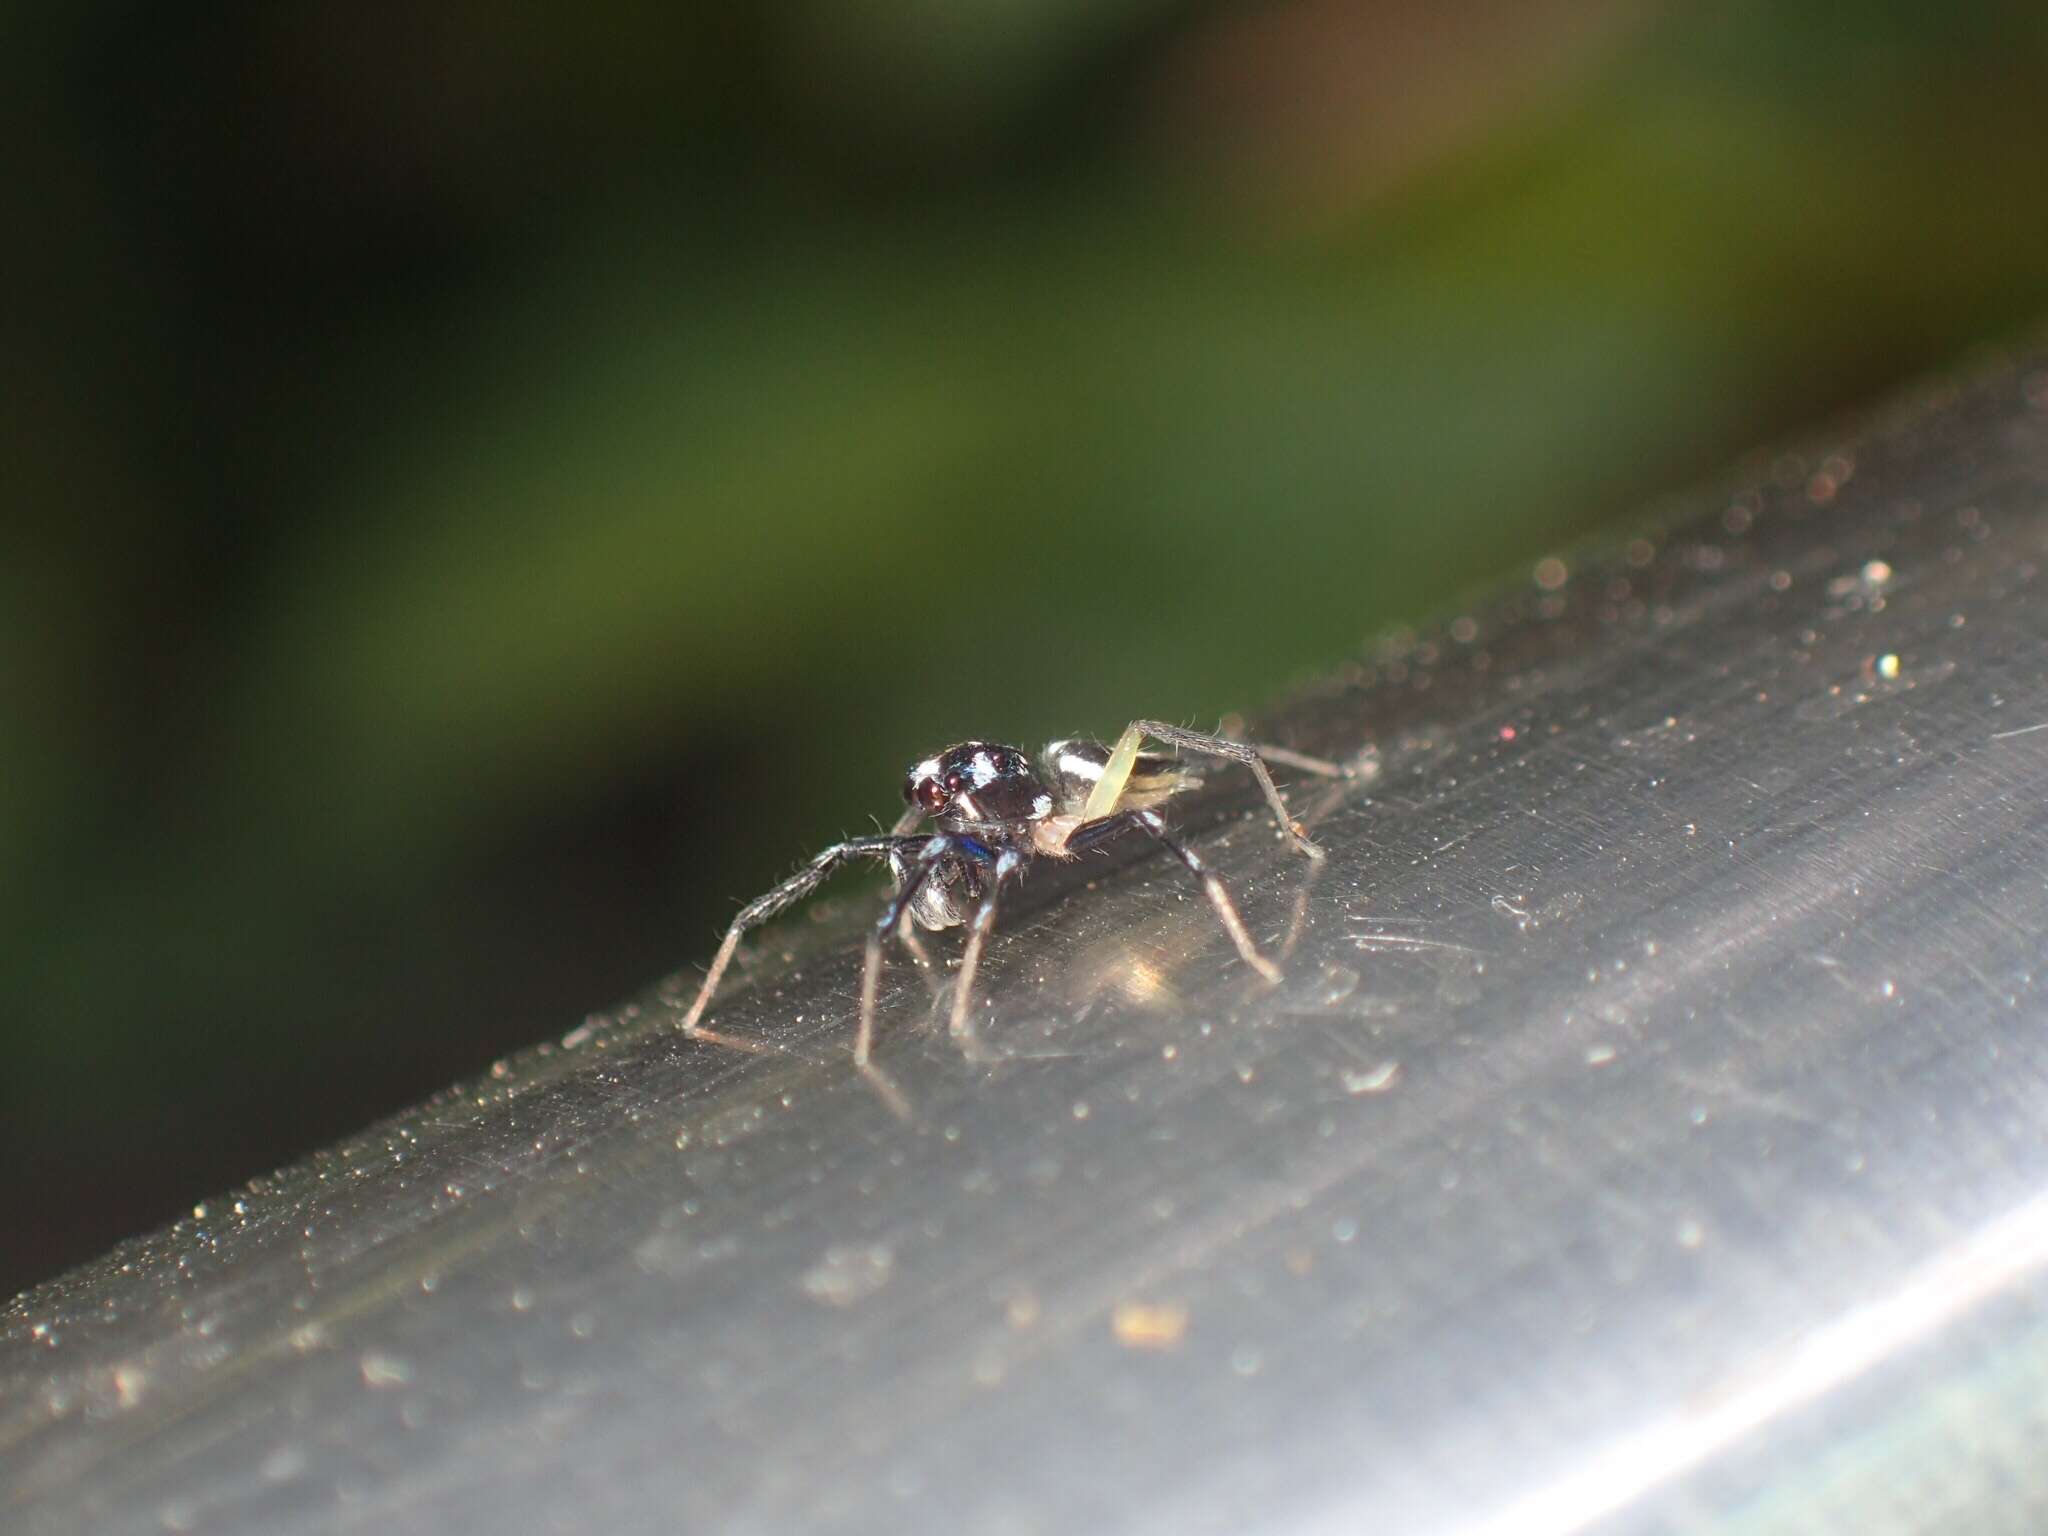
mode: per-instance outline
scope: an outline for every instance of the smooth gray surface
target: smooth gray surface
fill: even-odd
[[[2048,1524],[2048,998],[2048,591],[2048,373],[2038,359],[1889,411],[1866,436],[1757,462],[1756,488],[1692,499],[1676,532],[1554,569],[1448,630],[1396,641],[1270,726],[1277,738],[1334,755],[1378,745],[1378,777],[1330,796],[1294,787],[1332,857],[1312,885],[1231,779],[1200,837],[1269,941],[1302,917],[1283,985],[1262,991],[1170,860],[1099,870],[1096,890],[1038,889],[990,949],[984,1031],[1002,1065],[971,1064],[928,1029],[924,980],[893,963],[880,1058],[911,1108],[905,1121],[847,1063],[863,898],[773,931],[713,1019],[801,1054],[752,1056],[682,1043],[672,1028],[695,971],[464,1088],[10,1303],[0,1338],[0,1527],[12,1533],[647,1530],[1104,1532],[2041,1529]]]

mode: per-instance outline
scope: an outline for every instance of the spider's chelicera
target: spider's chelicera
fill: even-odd
[[[1143,832],[1168,849],[1203,886],[1223,927],[1248,965],[1272,982],[1278,971],[1257,949],[1223,881],[1170,831],[1157,806],[1201,782],[1175,757],[1141,751],[1148,738],[1180,751],[1202,753],[1243,764],[1252,771],[1285,837],[1304,855],[1318,860],[1323,854],[1291,819],[1265,763],[1269,760],[1325,776],[1349,775],[1339,765],[1278,748],[1259,747],[1158,722],[1136,721],[1110,747],[1089,738],[1049,743],[1035,765],[1016,748],[978,740],[961,743],[910,767],[902,790],[908,807],[890,833],[846,840],[819,852],[802,870],[742,908],[734,919],[683,1022],[684,1034],[751,1048],[749,1042],[705,1029],[700,1022],[744,934],[802,899],[833,873],[858,859],[886,860],[895,889],[867,939],[854,1060],[865,1068],[870,1051],[883,948],[893,935],[920,952],[906,921],[934,931],[967,924],[968,932],[951,1001],[950,1030],[956,1038],[967,1032],[975,974],[1003,885],[1039,858],[1071,859],[1133,831]],[[929,818],[933,831],[916,830]]]

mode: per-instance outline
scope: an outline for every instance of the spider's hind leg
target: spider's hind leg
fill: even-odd
[[[1280,970],[1259,951],[1224,881],[1193,850],[1170,834],[1163,818],[1150,808],[1115,813],[1077,828],[1066,846],[1077,854],[1112,840],[1135,827],[1144,831],[1173,854],[1202,885],[1220,921],[1244,961],[1270,984],[1281,980]]]
[[[1183,750],[1202,753],[1244,764],[1252,771],[1282,831],[1296,849],[1312,859],[1322,859],[1323,852],[1292,819],[1267,766],[1266,759],[1320,775],[1335,777],[1352,776],[1344,766],[1287,749],[1253,746],[1223,736],[1193,731],[1161,721],[1141,720],[1131,722],[1122,733],[1082,815],[1090,820],[1102,819],[1115,810],[1145,737]]]

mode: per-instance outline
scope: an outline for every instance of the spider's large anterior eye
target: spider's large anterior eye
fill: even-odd
[[[914,787],[914,799],[926,811],[935,811],[943,805],[948,797],[945,789],[933,778],[924,778],[917,781]]]

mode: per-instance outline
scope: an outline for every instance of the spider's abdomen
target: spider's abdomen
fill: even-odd
[[[1072,738],[1048,743],[1041,756],[1041,769],[1062,813],[1081,813],[1111,757],[1112,749],[1101,741],[1088,738]],[[1139,753],[1117,802],[1118,808],[1131,809],[1155,805],[1175,794],[1201,785],[1201,777],[1186,770],[1176,758],[1165,754]]]

